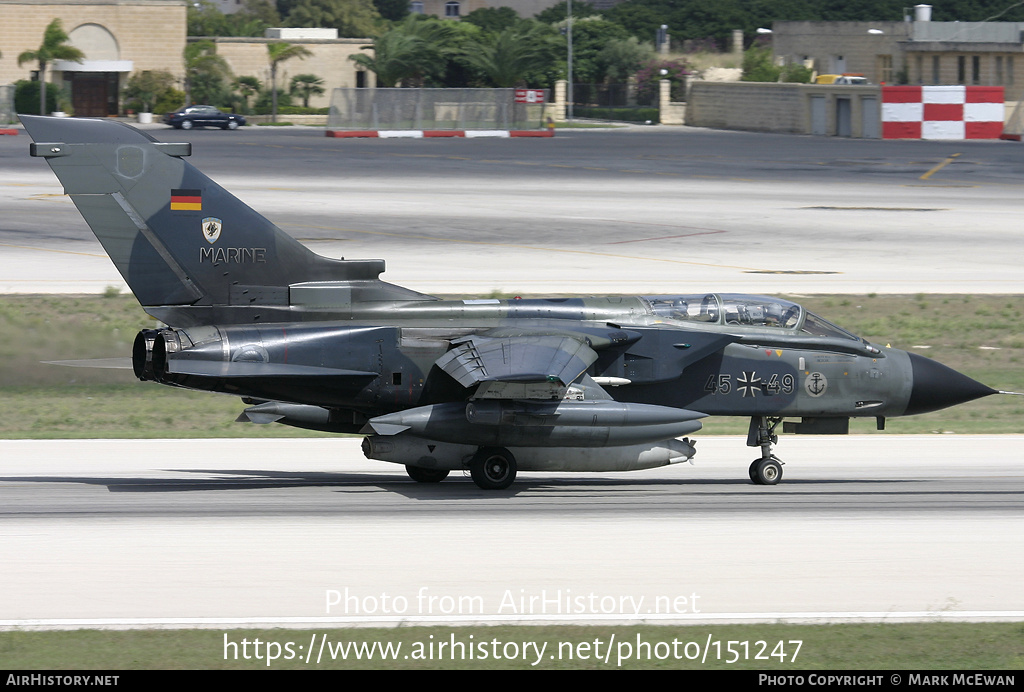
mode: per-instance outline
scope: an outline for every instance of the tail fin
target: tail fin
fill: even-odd
[[[191,154],[190,143],[162,143],[143,132],[117,121],[62,119],[34,116],[19,116],[34,141],[30,154],[45,158],[141,304],[166,321],[167,313],[183,315],[187,310],[150,310],[160,306],[294,307],[290,287],[307,282],[330,282],[334,291],[317,291],[316,306],[346,308],[356,299],[387,300],[430,299],[423,295],[379,281],[384,260],[335,260],[316,255],[181,158]],[[324,296],[338,297],[339,305],[324,304]],[[227,310],[239,321],[251,321],[243,314]]]

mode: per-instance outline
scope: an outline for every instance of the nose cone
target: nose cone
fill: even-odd
[[[909,357],[912,365],[913,376],[911,393],[905,415],[911,415],[930,412],[977,399],[998,392],[948,367],[927,358],[911,353]]]

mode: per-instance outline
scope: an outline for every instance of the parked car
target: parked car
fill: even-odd
[[[233,130],[246,124],[244,116],[228,113],[223,113],[213,106],[203,105],[192,105],[167,114],[163,118],[163,122],[178,129],[191,129],[195,127],[216,127]]]

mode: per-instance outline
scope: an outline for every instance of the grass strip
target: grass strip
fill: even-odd
[[[103,295],[87,296],[0,295],[0,439],[193,437],[307,437],[321,434],[279,425],[234,424],[234,420],[245,405],[236,398],[137,382],[131,372],[47,365],[43,361],[129,356],[136,332],[155,325],[131,296],[109,291]],[[860,296],[829,295],[793,297],[808,309],[876,343],[885,344],[931,357],[999,390],[1024,391],[1024,296],[976,295],[869,295]],[[930,414],[888,420],[886,434],[929,433],[991,434],[1020,432],[1024,403],[1020,397],[991,397]],[[747,420],[737,418],[708,418],[701,434],[746,434]],[[851,433],[874,433],[874,419],[852,419]]]
[[[812,671],[843,670],[999,670],[1012,672],[1024,669],[1024,623],[971,623],[929,622],[814,625],[781,624],[658,626],[497,626],[322,629],[90,630],[48,632],[0,631],[0,658],[7,669],[123,670],[268,669],[658,669]]]

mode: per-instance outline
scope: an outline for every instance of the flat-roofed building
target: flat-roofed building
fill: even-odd
[[[808,64],[820,74],[862,74],[872,83],[927,85],[966,85],[1015,87],[1019,85],[1017,74],[1024,65],[1024,22],[934,22],[924,18],[931,15],[920,11],[913,17],[901,22],[847,22],[779,21],[772,24],[773,53],[781,64]]]
[[[39,65],[34,61],[18,65],[18,57],[23,51],[39,49],[46,27],[55,19],[60,19],[69,39],[68,44],[81,50],[85,56],[82,62],[54,61],[47,66],[48,83],[69,85],[75,115],[104,116],[118,114],[121,89],[131,73],[146,70],[166,70],[179,79],[183,78],[182,55],[186,40],[186,2],[181,0],[0,0],[0,85],[32,78]]]

